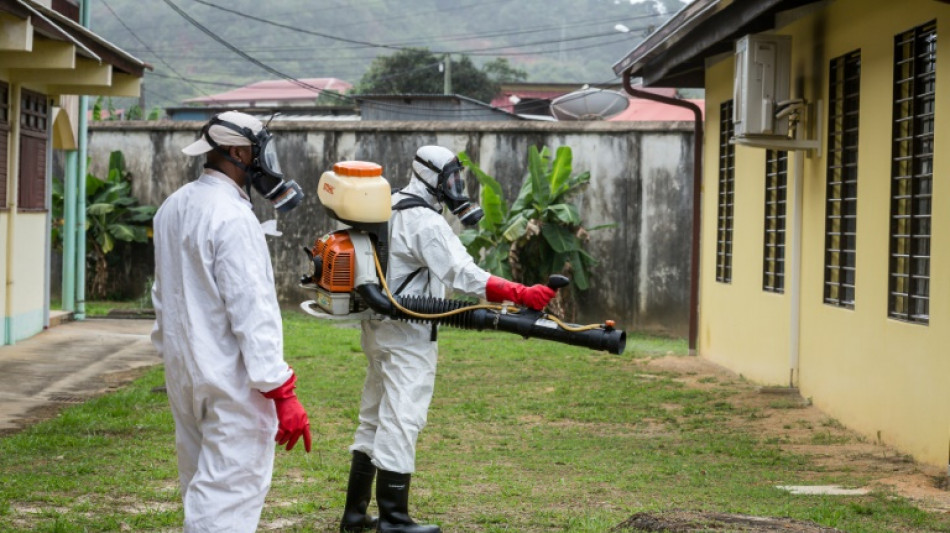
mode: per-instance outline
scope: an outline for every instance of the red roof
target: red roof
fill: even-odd
[[[608,119],[610,121],[694,121],[694,113],[688,109],[645,99],[631,97],[627,109],[615,116]],[[685,99],[697,105],[705,113],[703,99]]]
[[[206,104],[221,103],[244,102],[251,104],[261,101],[273,102],[312,101],[316,99],[322,90],[331,90],[342,94],[352,88],[352,84],[336,78],[308,78],[298,80],[315,89],[306,88],[288,80],[265,80],[219,94],[189,99],[185,102]]]

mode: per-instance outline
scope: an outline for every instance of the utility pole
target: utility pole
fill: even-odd
[[[452,88],[451,71],[451,58],[450,54],[445,54],[444,59],[444,67],[443,71],[444,75],[443,92],[445,94],[452,94],[453,90]]]
[[[145,84],[144,79],[140,84],[140,92],[138,104],[141,112],[141,116],[140,120],[144,120],[147,119],[148,113],[146,107]]]

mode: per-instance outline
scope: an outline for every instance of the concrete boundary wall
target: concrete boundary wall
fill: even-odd
[[[494,123],[472,122],[273,122],[285,176],[299,181],[307,196],[301,206],[278,220],[283,237],[269,239],[281,303],[296,305],[306,294],[295,287],[306,265],[301,245],[311,246],[315,238],[340,226],[328,216],[317,200],[316,187],[320,175],[341,160],[366,160],[380,163],[393,187],[402,187],[409,181],[411,160],[418,146],[438,143],[456,151],[466,151],[481,168],[500,181],[510,205],[526,172],[529,146],[572,147],[574,172],[591,171],[591,183],[575,201],[587,228],[610,223],[615,227],[592,232],[589,250],[600,262],[592,273],[591,289],[580,295],[578,321],[584,323],[612,319],[630,329],[685,337],[688,330],[689,268],[692,183],[692,124],[683,122],[525,122]],[[144,203],[159,204],[172,192],[200,174],[204,158],[189,158],[179,151],[195,137],[202,124],[197,122],[98,123],[90,127],[91,173],[104,176],[110,151],[122,150],[133,179],[133,193]],[[275,212],[257,195],[254,209],[261,221],[274,217]],[[469,180],[470,194],[477,195],[477,181]]]

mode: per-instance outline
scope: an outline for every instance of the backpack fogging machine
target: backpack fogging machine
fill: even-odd
[[[465,301],[421,296],[394,295],[386,283],[386,263],[388,259],[388,223],[391,213],[391,190],[379,164],[359,161],[347,161],[334,164],[334,170],[323,173],[318,184],[318,198],[332,217],[351,227],[328,233],[316,239],[312,247],[303,247],[308,257],[309,271],[300,279],[300,288],[315,292],[314,299],[301,302],[301,308],[310,315],[326,319],[367,319],[387,317],[393,319],[475,330],[498,330],[520,335],[525,338],[539,338],[619,354],[625,350],[626,334],[610,321],[600,324],[581,325],[565,323],[555,315],[509,304],[482,303],[474,304]],[[548,286],[556,290],[569,284],[568,278],[555,274],[549,278]]]

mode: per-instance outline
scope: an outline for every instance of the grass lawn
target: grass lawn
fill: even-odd
[[[698,371],[683,342],[634,336],[621,357],[508,334],[441,329],[440,368],[428,425],[420,437],[410,510],[417,519],[441,524],[446,531],[606,532],[638,511],[692,510],[808,520],[849,532],[950,531],[950,515],[925,510],[881,487],[864,496],[792,496],[775,485],[836,484],[851,487],[866,486],[887,469],[913,471],[913,464],[898,456],[880,457],[873,443],[865,443],[832,420],[813,417],[814,409],[783,397],[766,398],[739,377]],[[157,367],[124,389],[61,412],[60,416],[0,439],[0,531],[176,531],[182,520],[176,472],[172,420],[165,396],[150,391],[164,380]],[[314,453],[278,451],[273,485],[261,520],[261,531],[335,531],[342,508],[350,456],[347,451],[355,428],[365,361],[355,324],[331,324],[292,312],[285,313],[285,355],[298,374],[298,393],[309,412],[314,434]],[[835,447],[847,447],[848,454],[829,451]]]
[[[135,301],[131,300],[90,300],[85,302],[85,312],[88,317],[103,317],[108,315],[111,310],[129,310],[147,308],[151,308],[151,302],[144,300]],[[54,310],[62,310],[62,304],[59,299],[53,299],[50,303],[50,308]]]

